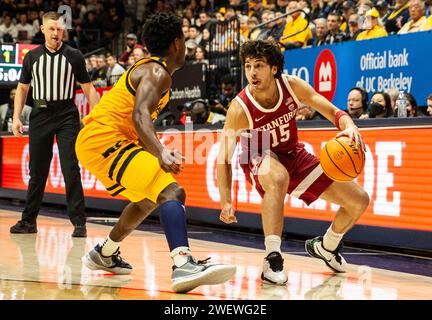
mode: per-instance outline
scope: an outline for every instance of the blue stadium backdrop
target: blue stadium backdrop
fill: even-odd
[[[353,87],[362,87],[369,93],[377,91],[384,91],[390,88],[395,88],[413,94],[419,105],[426,105],[426,96],[432,92],[432,64],[431,60],[432,52],[432,31],[427,31],[410,34],[390,36],[383,38],[359,41],[351,41],[334,45],[285,51],[285,71],[292,75],[296,75],[310,83],[316,90],[334,103],[339,108],[346,109],[348,91]]]

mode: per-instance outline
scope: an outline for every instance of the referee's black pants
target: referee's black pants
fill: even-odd
[[[53,152],[54,136],[56,139],[59,153],[61,169],[64,177],[65,184],[68,214],[73,225],[85,225],[85,221],[84,198],[79,165],[75,152],[75,143],[80,127],[80,123],[79,112],[72,99],[48,104],[47,108],[39,108],[35,106],[30,114],[29,131],[30,179],[27,192],[26,204],[22,216],[22,220],[32,223],[35,222],[40,209],[50,168]]]

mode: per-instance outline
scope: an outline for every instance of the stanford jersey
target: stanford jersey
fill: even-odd
[[[249,129],[244,131],[240,138],[242,149],[240,157],[240,164],[247,178],[256,188],[260,195],[264,196],[264,191],[259,182],[257,174],[263,158],[270,151],[278,157],[279,162],[286,168],[290,176],[290,183],[287,192],[309,204],[317,199],[320,195],[332,182],[323,172],[319,163],[319,159],[305,150],[304,145],[298,142],[298,131],[295,117],[300,103],[290,86],[288,80],[288,76],[282,75],[281,79],[275,79],[279,94],[278,102],[273,108],[267,109],[262,107],[253,97],[248,86],[241,91],[235,99],[242,107],[248,119]]]
[[[295,118],[300,103],[292,91],[284,75],[280,79],[276,79],[276,83],[279,91],[279,99],[275,107],[268,109],[263,108],[252,96],[249,90],[249,85],[239,93],[235,99],[240,103],[247,116],[249,123],[249,130],[245,131],[251,134],[243,134],[241,140],[243,148],[248,148],[255,143],[254,139],[258,139],[260,144],[264,144],[263,149],[270,148],[275,154],[288,153],[294,149],[298,143],[297,124]],[[263,131],[269,133],[260,133],[255,131]]]

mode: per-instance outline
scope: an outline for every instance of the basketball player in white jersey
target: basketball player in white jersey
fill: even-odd
[[[355,182],[336,182],[327,177],[323,172],[318,158],[306,151],[303,144],[298,142],[298,134],[295,116],[300,103],[313,107],[342,131],[336,136],[347,135],[364,150],[364,145],[358,129],[348,114],[338,108],[318,93],[306,82],[297,77],[282,74],[284,58],[278,47],[273,42],[257,40],[244,43],[241,48],[240,53],[247,79],[249,83],[230,104],[222,136],[217,169],[217,176],[222,209],[219,219],[228,224],[237,222],[232,204],[231,191],[232,180],[230,163],[236,144],[236,138],[240,137],[242,152],[240,156],[240,164],[249,182],[253,184],[262,197],[262,221],[265,238],[265,258],[261,278],[265,283],[284,285],[287,281],[287,276],[283,269],[283,259],[281,255],[281,239],[284,218],[283,213],[284,200],[287,193],[304,201],[307,205],[320,198],[340,206],[332,223],[324,235],[307,241],[305,245],[307,251],[311,256],[321,259],[335,272],[346,272],[346,262],[340,253],[344,234],[352,227],[369,205],[369,195]],[[265,149],[266,136],[270,142]]]

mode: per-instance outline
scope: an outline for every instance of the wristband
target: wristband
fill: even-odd
[[[336,113],[335,118],[335,123],[334,123],[336,127],[340,130],[343,130],[340,127],[339,122],[340,118],[345,115],[348,116],[350,115],[344,111],[340,110]]]

